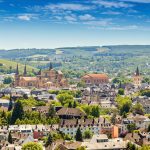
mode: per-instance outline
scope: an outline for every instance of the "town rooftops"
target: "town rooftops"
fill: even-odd
[[[100,79],[98,78],[103,79],[108,79],[108,76],[105,74],[88,74],[82,77],[83,78],[90,78],[88,77],[93,78]]]
[[[99,143],[95,142],[94,143],[88,142],[83,142],[82,145],[83,146],[87,147],[86,148],[86,150],[115,150],[126,149],[127,143],[130,141],[123,141],[123,140],[119,138],[120,139],[111,139],[106,142],[97,142]]]
[[[65,119],[63,120],[61,120],[60,125],[60,126],[64,126],[62,127],[67,126],[91,126],[96,125],[94,126],[99,126],[98,121],[97,123],[96,119],[68,119],[70,120]]]
[[[22,77],[20,78],[26,81],[37,81],[37,78],[35,77]]]
[[[56,114],[59,116],[64,116],[62,115],[71,116],[82,116],[80,117],[85,116],[87,115],[84,113],[84,112],[77,108],[66,108],[65,107],[61,108],[60,110],[58,110]]]
[[[104,141],[108,141],[108,138],[106,134],[101,134],[97,135],[93,135],[93,136],[90,142],[93,143],[93,142]]]
[[[65,143],[61,143],[57,148],[61,149],[62,150],[75,150],[80,147],[82,143],[80,142],[63,142]]]

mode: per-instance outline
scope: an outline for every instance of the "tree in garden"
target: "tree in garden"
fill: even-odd
[[[148,88],[147,90],[143,90],[141,91],[141,95],[144,96],[150,97],[150,90]]]
[[[8,84],[12,83],[12,78],[10,77],[5,77],[3,83],[4,84]]]
[[[112,118],[111,116],[111,121],[114,126],[116,123],[116,113],[113,113]]]
[[[57,99],[60,101],[62,105],[64,105],[70,101],[73,100],[73,96],[70,94],[66,93],[62,93],[57,95]]]
[[[41,144],[33,142],[28,142],[30,143],[25,144],[22,146],[22,150],[43,150],[43,148]]]
[[[64,136],[64,140],[67,140],[70,141],[74,139],[68,134],[67,134]]]
[[[133,113],[137,114],[144,115],[144,110],[142,104],[141,105],[138,101],[132,108]]]
[[[1,116],[1,118],[7,119],[6,118],[6,113],[3,109]]]
[[[48,116],[52,118],[55,116],[56,112],[54,107],[55,106],[51,104],[49,107]]]
[[[120,95],[124,95],[124,89],[120,88],[118,91],[119,96]]]
[[[143,147],[138,150],[150,150],[150,146],[146,145],[145,146],[141,146]]]
[[[127,150],[137,150],[136,146],[134,146],[136,145],[131,143],[131,142],[128,142],[127,145]]]
[[[135,123],[131,123],[133,124],[128,124],[127,127],[129,133],[132,133],[136,128],[136,127]]]
[[[73,106],[73,108],[76,108],[77,107],[77,103],[78,102],[74,101]]]
[[[99,117],[100,115],[100,110],[99,106],[93,106],[91,111],[91,115],[94,117]]]
[[[51,134],[52,133],[50,133],[47,140],[45,144],[46,147],[51,146],[53,142],[53,138]]]
[[[71,100],[68,104],[68,108],[72,108],[73,106],[72,107],[72,103]]]
[[[127,113],[130,111],[132,104],[132,102],[130,98],[128,97],[117,96],[116,101],[118,105],[119,111],[120,109],[120,113],[122,116],[124,112]]]
[[[123,118],[127,118],[127,113],[125,112],[123,112],[122,116]]]
[[[92,136],[92,134],[90,130],[89,129],[85,130],[85,131],[83,135],[85,139],[90,139]]]
[[[13,103],[11,97],[10,99],[8,109],[8,111],[11,111],[13,107]]]
[[[23,107],[20,101],[17,101],[15,104],[12,114],[10,123],[13,124],[15,124],[16,120],[19,119],[21,120],[24,114],[24,112]]]
[[[80,129],[81,128],[78,128],[76,134],[75,138],[77,142],[78,141],[82,142],[83,140],[82,133]]]
[[[125,103],[125,105],[124,103],[120,109],[120,114],[123,115],[124,115],[124,114],[129,112],[131,107],[130,103]]]
[[[13,142],[13,141],[12,137],[11,132],[9,132],[8,137],[8,141],[11,145]]]
[[[86,150],[86,148],[82,146],[78,148],[76,149],[78,150]]]

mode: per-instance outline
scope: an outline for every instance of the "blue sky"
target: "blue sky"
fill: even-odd
[[[0,0],[0,49],[23,48],[53,48],[67,46],[79,46],[102,45],[132,44],[150,44],[150,0]]]

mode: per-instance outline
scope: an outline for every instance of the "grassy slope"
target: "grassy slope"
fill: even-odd
[[[0,69],[9,70],[10,70],[10,66],[11,66],[13,71],[14,70],[16,69],[17,62],[12,61],[3,59],[0,59],[0,64],[3,64],[3,66],[0,66]],[[24,69],[24,64],[18,63],[20,73],[22,73]],[[37,70],[37,69],[33,67],[27,65],[27,71],[32,71],[33,68],[36,72]]]

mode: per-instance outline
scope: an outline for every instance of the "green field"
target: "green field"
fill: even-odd
[[[17,62],[12,61],[4,59],[0,59],[0,72],[3,73],[15,72],[16,68]],[[30,72],[33,70],[36,71],[38,71],[38,69],[31,66],[27,65],[27,71]],[[19,68],[19,72],[22,73],[23,73],[24,68],[24,64],[18,63]]]

